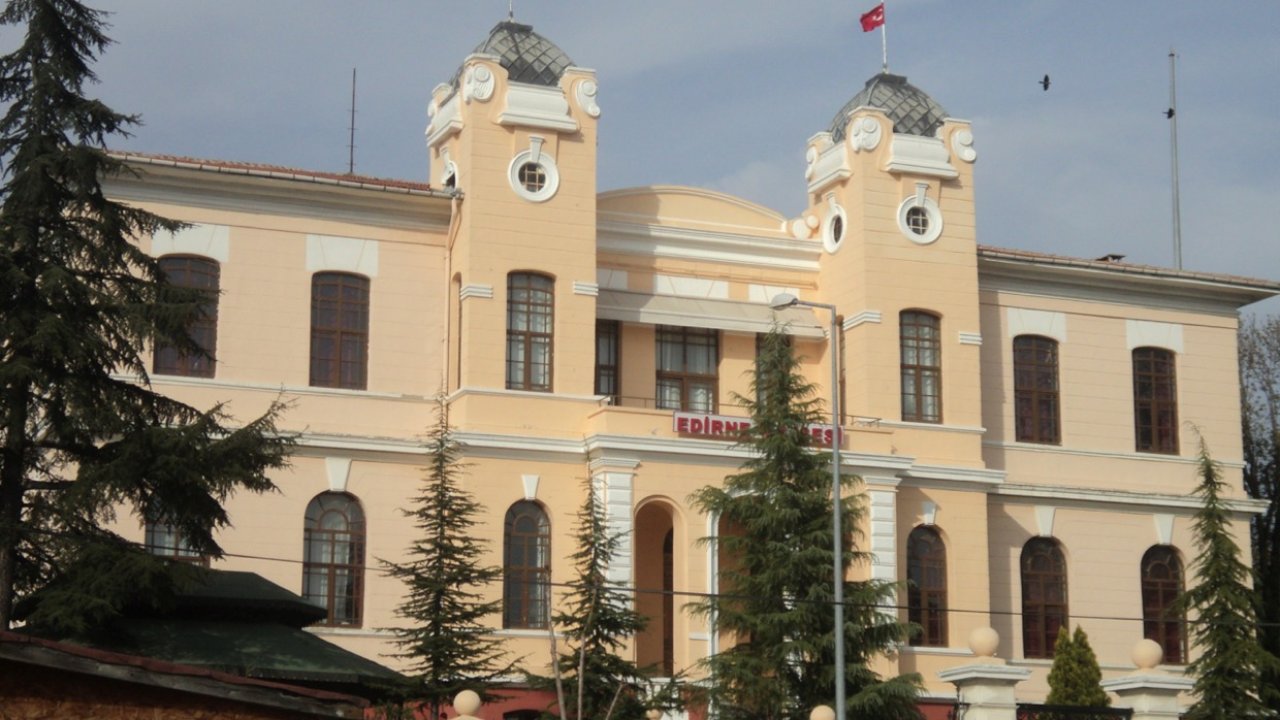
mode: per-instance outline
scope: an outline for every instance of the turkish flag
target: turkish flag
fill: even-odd
[[[883,2],[870,11],[860,16],[861,27],[864,32],[869,32],[885,24],[885,10]]]

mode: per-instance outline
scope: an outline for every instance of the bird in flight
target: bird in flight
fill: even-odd
[[[1038,82],[1042,87],[1044,91],[1048,90],[1050,86],[1050,78],[1048,74],[1045,74],[1042,80]]]

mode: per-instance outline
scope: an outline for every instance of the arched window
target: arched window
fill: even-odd
[[[940,320],[936,315],[918,311],[904,311],[900,315],[901,399],[902,421],[937,423],[942,422],[941,403],[941,349]]]
[[[335,272],[320,272],[312,276],[310,382],[312,386],[364,390],[367,386],[370,280],[355,274]]]
[[[198,315],[187,326],[188,335],[199,351],[187,351],[161,341],[156,342],[153,361],[153,372],[157,374],[209,378],[214,377],[217,340],[217,317],[220,277],[220,266],[216,261],[201,257],[178,255],[170,255],[159,259],[159,267],[168,282],[174,286],[202,291],[204,298]]]
[[[506,388],[513,389],[550,392],[552,388],[554,306],[554,281],[546,276],[529,273],[513,273],[508,276]]]
[[[931,527],[922,526],[913,529],[907,539],[908,621],[921,626],[922,632],[911,639],[911,645],[945,647],[948,643],[946,608],[947,601],[946,550],[939,533]]]
[[[359,502],[347,493],[327,492],[314,497],[306,509],[304,536],[304,596],[310,601],[328,610],[327,625],[358,626],[362,620],[362,605],[365,537],[365,518]]]
[[[1144,555],[1141,562],[1141,585],[1144,637],[1158,642],[1164,650],[1164,661],[1173,664],[1180,664],[1186,661],[1186,639],[1184,629],[1184,617],[1174,609],[1175,600],[1183,589],[1183,567],[1177,551],[1171,546],[1157,545],[1150,548]]]
[[[1058,365],[1058,343],[1050,338],[1031,335],[1024,335],[1013,338],[1013,358],[1016,440],[1023,442],[1054,444],[1060,443]]]
[[[1033,538],[1024,545],[1021,557],[1021,572],[1024,658],[1051,658],[1059,632],[1068,626],[1068,609],[1067,576],[1065,558],[1057,542],[1047,538]]]
[[[1153,347],[1141,347],[1133,350],[1134,411],[1136,451],[1143,452],[1179,454],[1175,355],[1171,351]]]
[[[547,514],[537,503],[525,500],[513,504],[506,513],[504,532],[504,547],[503,628],[546,628],[549,620],[550,532]]]

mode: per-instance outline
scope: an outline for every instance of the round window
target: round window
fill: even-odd
[[[936,201],[929,197],[919,198],[913,195],[904,199],[898,209],[897,220],[900,231],[914,243],[925,245],[935,242],[940,236],[943,226],[942,216]]]
[[[526,162],[520,166],[518,173],[518,179],[522,186],[530,193],[537,193],[542,191],[546,185],[547,176],[544,167],[538,163]]]
[[[822,238],[824,248],[829,254],[837,251],[844,237],[847,227],[847,220],[844,208],[832,201],[828,209],[828,214],[823,224]]]
[[[524,199],[533,202],[543,202],[554,196],[559,187],[559,173],[553,158],[543,151],[536,160],[530,151],[526,150],[519,153],[513,158],[509,167],[509,183],[515,193]]]

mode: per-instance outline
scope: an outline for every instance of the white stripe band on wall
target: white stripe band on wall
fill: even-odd
[[[359,274],[369,278],[377,278],[379,262],[378,242],[374,240],[311,234],[307,234],[307,268],[309,272],[332,271],[341,271]]]
[[[229,227],[223,225],[195,224],[172,233],[161,230],[153,235],[151,252],[154,257],[176,254],[192,255],[206,257],[224,265],[229,259]]]

